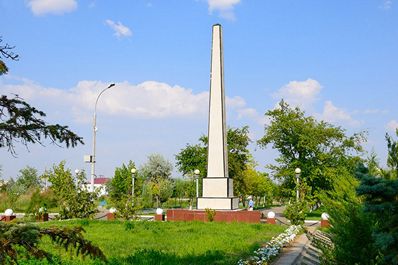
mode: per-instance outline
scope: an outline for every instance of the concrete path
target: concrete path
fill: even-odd
[[[305,232],[297,237],[290,246],[283,249],[279,256],[271,265],[286,265],[307,264],[311,265],[316,264],[320,264],[315,262],[309,262],[314,260],[319,261],[319,258],[314,255],[320,253],[313,253],[311,243],[307,237]],[[285,210],[285,206],[279,206],[277,207],[273,207],[270,209],[263,210],[262,212],[266,217],[269,211],[274,211],[276,219],[278,224],[290,225],[290,221],[284,217],[283,212]],[[312,232],[314,232],[319,225],[319,221],[306,221],[305,224],[306,228]]]
[[[304,251],[305,246],[310,242],[304,232],[303,234],[297,236],[293,243],[288,247],[283,249],[278,258],[278,259],[273,262],[272,265],[288,265],[297,264],[301,256],[300,254]]]
[[[300,264],[311,265],[320,265],[319,258],[320,252],[311,245],[311,241],[308,238],[304,232],[302,235],[297,236],[293,243],[288,247],[284,248],[277,260],[273,261],[272,265],[296,265]],[[312,233],[317,229],[314,227],[308,227],[307,229]]]

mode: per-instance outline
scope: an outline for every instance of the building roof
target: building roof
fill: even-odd
[[[105,184],[110,181],[110,178],[102,177],[97,177],[99,178],[94,178],[94,184]],[[89,180],[85,183],[87,184],[91,184],[90,180]]]

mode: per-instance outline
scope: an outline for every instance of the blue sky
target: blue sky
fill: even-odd
[[[83,155],[91,153],[91,121],[95,99],[100,91],[111,83],[117,85],[102,96],[98,108],[97,161],[97,175],[112,176],[115,167],[131,159],[140,166],[150,153],[159,153],[173,161],[176,153],[188,143],[196,143],[199,136],[207,133],[207,117],[210,63],[211,25],[221,23],[223,27],[225,75],[228,114],[227,122],[230,127],[249,125],[252,139],[256,140],[262,136],[265,121],[263,114],[283,98],[292,105],[298,105],[309,114],[343,127],[350,133],[368,130],[367,150],[375,149],[383,166],[385,162],[386,150],[384,136],[386,132],[392,134],[398,126],[397,108],[398,86],[398,3],[394,0],[311,1],[215,0],[136,0],[132,1],[66,0],[0,0],[0,34],[7,43],[16,46],[15,51],[21,56],[18,62],[7,61],[10,71],[8,75],[0,77],[1,94],[18,94],[47,113],[49,121],[65,124],[84,138],[86,145],[73,149],[59,148],[50,144],[25,147],[17,146],[17,158],[12,157],[4,148],[0,153],[4,178],[15,177],[21,168],[28,165],[38,168],[40,172],[65,159],[68,167],[89,170],[89,165],[83,163]],[[252,149],[261,170],[265,164],[274,162],[275,150],[261,150],[253,144]]]

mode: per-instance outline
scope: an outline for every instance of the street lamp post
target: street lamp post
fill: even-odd
[[[296,176],[296,200],[298,203],[299,199],[299,180],[301,172],[301,169],[300,168],[296,168],[295,170]]]
[[[94,190],[94,183],[95,173],[96,153],[96,130],[97,132],[96,123],[96,114],[97,106],[100,96],[107,90],[116,85],[113,83],[106,88],[101,91],[97,97],[95,104],[93,119],[93,143],[92,156],[90,160],[91,164],[91,183],[90,188],[92,193]]]
[[[194,173],[196,181],[196,207],[198,207],[198,203],[199,191],[199,178],[200,170],[196,169],[195,168]]]
[[[135,186],[135,179],[136,169],[134,168],[131,169],[132,177],[132,198],[136,197],[135,196],[134,190]]]
[[[81,172],[79,169],[75,169],[75,171],[74,171],[76,175],[76,178],[75,182],[76,184],[79,183],[79,179],[78,181],[79,175]]]

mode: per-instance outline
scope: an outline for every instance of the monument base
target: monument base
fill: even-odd
[[[197,209],[199,210],[203,210],[207,208],[215,210],[234,210],[239,208],[239,198],[235,197],[226,198],[218,197],[199,197],[201,198],[197,198]]]
[[[215,212],[214,221],[217,222],[234,222],[255,223],[260,223],[261,215],[261,211],[233,210],[219,210]],[[168,221],[195,221],[208,222],[208,216],[204,210],[197,210],[175,209],[168,209],[166,217]]]
[[[211,177],[207,176],[209,177],[203,178],[203,197],[207,198],[218,197],[224,198],[229,198],[233,197],[233,179],[229,178],[221,177]]]

